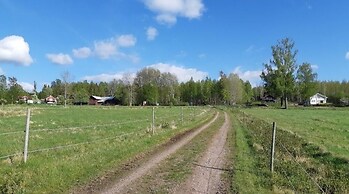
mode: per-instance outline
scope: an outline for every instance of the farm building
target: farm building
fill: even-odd
[[[57,99],[51,95],[45,98],[45,103],[50,104],[56,104],[57,103]]]
[[[274,98],[274,97],[270,95],[267,95],[261,98],[261,100],[265,102],[274,102],[275,103],[276,102],[276,98]]]
[[[89,101],[89,105],[115,105],[120,104],[119,100],[118,100],[114,97],[104,97],[94,96],[90,96]]]
[[[327,98],[326,96],[319,93],[316,93],[316,94],[310,97],[310,105],[317,105],[326,104],[327,102]]]

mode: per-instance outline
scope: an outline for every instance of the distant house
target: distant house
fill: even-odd
[[[310,105],[317,105],[326,104],[327,102],[327,98],[326,96],[319,93],[316,93],[316,94],[310,97],[309,101]]]
[[[267,95],[261,98],[261,100],[265,102],[271,102],[275,103],[276,102],[276,98],[274,98],[274,97],[270,95]]]
[[[57,103],[57,99],[51,95],[45,98],[45,103],[50,104],[56,104]]]
[[[89,103],[87,104],[92,105],[115,105],[120,104],[120,100],[119,102],[115,97],[105,97],[95,96],[91,95],[89,99]]]
[[[27,103],[27,101],[31,99],[30,97],[26,96],[21,96],[19,97],[18,98],[18,102],[21,103]]]

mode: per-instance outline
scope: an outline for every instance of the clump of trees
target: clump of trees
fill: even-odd
[[[300,65],[297,64],[296,58],[298,51],[294,48],[295,44],[291,39],[287,38],[277,41],[277,44],[271,47],[273,57],[269,63],[263,64],[264,69],[260,77],[264,83],[263,87],[259,87],[253,88],[255,96],[262,95],[266,95],[260,93],[266,93],[280,99],[281,107],[288,108],[288,98],[295,102],[299,102],[303,103],[308,100],[313,95],[317,92],[321,93],[327,96],[328,98],[327,102],[333,103],[335,105],[349,105],[349,82],[345,80],[341,82],[337,81],[317,81],[317,74],[313,72],[312,65],[309,63],[305,62]]]
[[[307,99],[316,92],[316,82],[317,74],[313,72],[311,65],[308,63],[304,63],[299,66],[297,65],[296,56],[299,51],[294,48],[295,42],[287,38],[280,40],[276,45],[271,47],[273,59],[271,59],[269,63],[264,64],[264,69],[261,75],[261,79],[262,79],[264,83],[264,87],[268,94],[281,99],[281,107],[288,108],[288,99],[296,98],[300,101]]]
[[[12,104],[17,102],[19,96],[22,96],[26,94],[26,92],[25,92],[20,84],[18,84],[17,79],[14,77],[8,77],[8,79],[7,79],[5,75],[0,75],[0,104]],[[7,80],[8,80],[8,84],[7,85]]]

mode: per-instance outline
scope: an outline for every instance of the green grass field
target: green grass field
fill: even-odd
[[[278,126],[285,130],[287,130],[297,134],[311,143],[313,143],[324,150],[329,152],[336,156],[345,158],[349,160],[349,109],[331,109],[327,108],[315,109],[298,109],[293,109],[286,110],[278,109],[245,109],[244,112],[253,116],[267,121],[271,123],[276,122]]]
[[[152,120],[152,108],[130,107],[71,107],[65,108],[58,106],[49,107],[45,106],[31,107],[32,114],[30,128],[29,157],[27,163],[23,164],[23,158],[24,134],[26,115],[26,107],[16,106],[4,107],[0,109],[1,118],[0,123],[0,175],[0,191],[6,193],[53,193],[68,192],[71,188],[81,185],[111,169],[115,169],[123,163],[139,154],[148,152],[157,146],[167,141],[173,136],[202,123],[213,115],[213,111],[207,108],[185,107],[155,107],[155,122],[156,128],[154,136],[150,131]]]
[[[233,187],[239,192],[250,192],[266,193],[270,192],[277,193],[349,193],[349,172],[348,127],[349,121],[347,120],[349,113],[348,109],[300,109],[295,108],[287,110],[263,108],[253,108],[249,109],[232,110],[233,117],[238,124],[234,124],[236,142],[235,149],[235,158],[234,165],[236,170],[235,173]],[[274,167],[275,171],[272,175],[269,170],[270,158],[271,136],[273,120],[277,123],[275,160]]]

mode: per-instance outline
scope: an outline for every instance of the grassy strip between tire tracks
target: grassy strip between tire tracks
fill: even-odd
[[[161,165],[137,182],[137,186],[135,188],[131,188],[130,192],[135,191],[138,193],[171,193],[179,184],[184,182],[191,174],[196,162],[202,155],[207,148],[210,142],[212,137],[222,125],[224,122],[224,114],[221,112],[219,116],[215,122],[209,127],[203,131],[199,134],[192,140],[182,148],[161,163]]]

